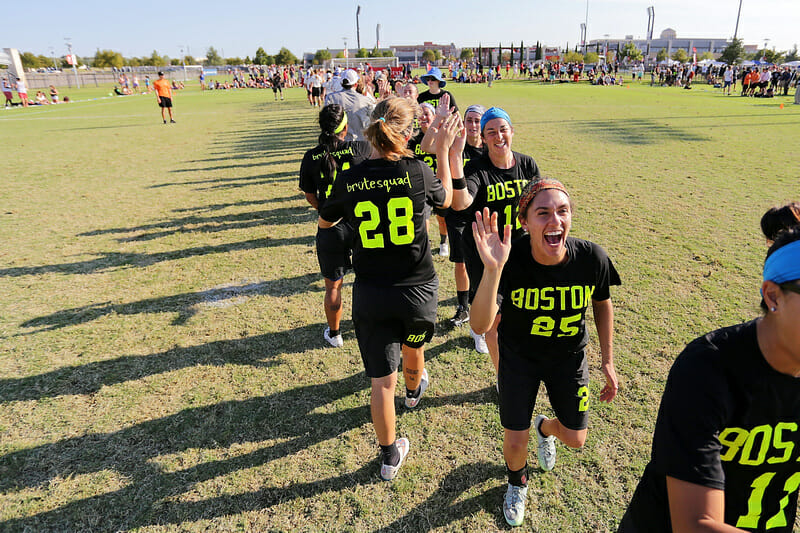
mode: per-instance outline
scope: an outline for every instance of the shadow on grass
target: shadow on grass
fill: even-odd
[[[316,385],[303,385],[267,396],[188,409],[167,417],[146,422],[112,433],[86,435],[10,453],[0,458],[0,490],[6,492],[47,485],[52,480],[109,471],[116,472],[128,482],[122,489],[84,498],[28,517],[10,519],[0,523],[0,529],[9,531],[40,530],[116,530],[166,524],[177,524],[267,508],[300,498],[311,498],[322,493],[350,490],[354,483],[365,484],[377,482],[378,455],[356,471],[320,481],[294,483],[275,473],[267,482],[277,484],[256,491],[189,502],[178,499],[185,495],[193,497],[195,485],[236,472],[269,464],[369,423],[369,405],[340,409],[333,412],[318,412],[320,407],[368,389],[368,379],[361,373],[335,381]],[[469,487],[476,476],[498,477],[500,468],[489,465],[468,465],[447,476],[435,495],[416,509],[434,514],[440,507],[453,507],[454,498]],[[260,443],[264,441],[279,441],[247,453],[205,462],[176,470],[162,467],[158,459],[162,456],[200,450],[223,450],[236,444]],[[426,399],[426,408],[488,402],[489,392],[480,391]],[[498,496],[491,490],[458,506],[464,509],[456,514],[497,507]],[[413,512],[397,521],[398,525],[419,523]],[[450,515],[441,512],[442,520],[451,520]],[[182,459],[173,459],[172,465],[181,463]]]
[[[136,235],[117,239],[121,242],[140,241],[146,241],[164,237],[179,233],[212,233],[230,230],[266,226],[315,222],[317,218],[316,211],[311,210],[309,206],[302,205],[254,212],[205,217],[193,215],[155,223],[136,226],[112,228],[81,233],[77,236],[94,236],[108,234],[139,233]]]
[[[262,282],[228,286],[158,298],[152,298],[123,304],[99,303],[60,311],[25,321],[19,326],[25,328],[40,328],[24,333],[28,335],[37,333],[90,322],[111,314],[124,315],[131,315],[149,313],[173,313],[177,315],[171,325],[183,325],[198,312],[203,305],[212,306],[224,306],[234,304],[241,300],[256,296],[287,296],[311,291],[320,292],[325,289],[314,289],[309,285],[320,280],[320,274],[313,273],[295,277]]]
[[[285,181],[285,178],[291,177],[298,180],[298,171],[288,171],[272,174],[265,174],[254,176],[227,178],[211,178],[199,180],[179,182],[172,182],[154,185],[147,187],[152,189],[157,188],[191,185],[214,184],[222,184],[229,183],[233,185],[223,186],[200,188],[195,190],[206,190],[216,188],[223,188],[268,183],[276,181]]]
[[[236,251],[250,250],[291,245],[313,245],[316,237],[312,236],[273,239],[269,237],[219,245],[202,246],[180,250],[148,254],[136,253],[104,252],[97,258],[89,260],[49,265],[14,267],[0,269],[0,277],[16,277],[30,275],[39,275],[51,273],[68,274],[87,274],[121,267],[136,268],[146,267],[158,263],[192,257]]]
[[[581,121],[574,124],[583,131],[599,136],[620,144],[639,145],[655,144],[669,140],[678,140],[686,142],[703,142],[711,139],[708,137],[690,132],[684,129],[678,128],[653,119],[612,119],[604,120]]]
[[[203,206],[180,208],[173,209],[172,212],[178,213],[195,212],[205,212],[222,210],[233,207],[246,207],[263,205],[278,202],[301,200],[305,201],[302,191],[295,194],[282,197],[272,197],[267,199],[251,200],[235,202],[211,204]]]

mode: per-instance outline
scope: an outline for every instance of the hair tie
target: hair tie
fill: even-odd
[[[334,135],[335,134],[341,133],[344,129],[348,122],[348,118],[346,113],[344,113],[343,119],[334,131]]]
[[[381,121],[385,123],[386,122],[384,117],[380,117],[376,120]]]

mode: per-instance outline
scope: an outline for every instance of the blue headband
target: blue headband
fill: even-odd
[[[482,133],[486,124],[491,120],[496,118],[500,118],[506,120],[510,127],[512,125],[510,117],[506,111],[501,108],[495,107],[491,107],[482,115],[480,123],[481,134]]]
[[[773,282],[779,284],[800,279],[800,241],[795,241],[782,247],[769,256],[765,263],[763,273],[763,280]]]

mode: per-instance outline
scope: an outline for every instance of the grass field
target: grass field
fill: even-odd
[[[297,173],[303,152],[316,143],[315,113],[301,89],[287,90],[287,101],[274,103],[271,91],[205,92],[190,88],[176,95],[176,125],[163,126],[153,96],[81,101],[107,93],[106,89],[73,94],[77,103],[0,112],[0,136],[5,152],[0,208],[0,531],[489,531],[506,529],[500,508],[505,482],[493,373],[487,357],[474,352],[466,329],[439,328],[426,353],[432,385],[417,412],[398,411],[398,434],[411,438],[412,452],[394,484],[379,481],[377,445],[369,418],[369,391],[349,319],[351,274],[345,291],[344,349],[324,348],[321,282],[314,247],[315,216],[297,191]],[[798,198],[800,109],[781,97],[769,100],[724,97],[699,85],[692,91],[633,85],[629,87],[545,86],[524,82],[499,82],[493,87],[448,85],[463,108],[472,103],[504,106],[515,121],[514,150],[535,156],[544,173],[564,180],[576,203],[572,234],[602,244],[615,262],[624,284],[612,291],[616,309],[616,363],[622,390],[612,405],[593,404],[588,445],[579,452],[561,447],[554,472],[532,471],[525,531],[614,531],[647,459],[658,402],[671,361],[689,340],[709,330],[757,316],[761,265],[766,249],[757,224],[767,206]],[[443,324],[452,315],[455,297],[451,263],[435,257],[441,281],[439,317]],[[595,399],[602,379],[594,329],[589,351]],[[550,415],[546,395],[541,393],[537,410]]]

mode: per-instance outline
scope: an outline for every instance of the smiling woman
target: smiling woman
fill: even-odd
[[[556,438],[569,447],[582,448],[587,436],[589,397],[589,374],[585,348],[588,341],[585,314],[591,302],[599,340],[605,384],[599,395],[600,401],[610,402],[616,396],[618,385],[613,359],[613,308],[610,297],[610,286],[620,284],[619,276],[605,251],[596,244],[568,236],[572,219],[572,204],[566,188],[556,179],[540,178],[527,184],[520,194],[518,220],[528,235],[511,243],[512,225],[508,224],[498,230],[498,213],[485,208],[473,225],[474,239],[485,269],[472,306],[471,325],[476,332],[484,331],[491,326],[496,315],[501,317],[498,328],[500,418],[505,431],[503,447],[509,482],[503,506],[506,521],[513,526],[521,525],[524,518],[528,478],[527,453],[531,422],[540,383],[545,383],[556,418],[536,417],[534,425],[538,443],[537,451],[540,468],[547,472],[555,466]]]
[[[532,157],[511,151],[514,132],[510,116],[502,108],[494,107],[485,111],[480,119],[480,133],[487,154],[463,164],[463,152],[467,135],[462,135],[459,139],[461,144],[456,154],[452,149],[449,157],[454,186],[453,210],[463,210],[466,219],[472,221],[485,207],[500,214],[503,224],[513,224],[513,238],[519,237],[523,231],[516,214],[518,200],[523,187],[531,180],[539,176],[539,168]],[[483,267],[471,232],[466,230],[463,234],[464,258],[469,281],[471,300],[482,277]],[[498,365],[496,321],[485,333],[471,331],[477,350],[489,354],[496,372]]]

